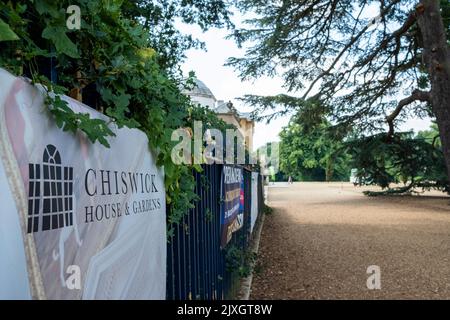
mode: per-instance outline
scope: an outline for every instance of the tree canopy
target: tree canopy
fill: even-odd
[[[313,127],[309,127],[307,122],[305,125],[298,116],[294,116],[290,121],[289,125],[283,129],[280,135],[281,140],[280,145],[280,170],[287,176],[292,176],[295,180],[304,181],[331,181],[335,180],[339,181],[348,180],[350,172],[349,161],[350,160],[344,149],[343,141],[340,141],[330,134],[330,124],[324,119]]]
[[[356,144],[354,140],[346,141],[347,152],[351,155],[352,159],[351,163],[354,168],[358,168],[358,176],[367,184],[376,184],[388,190],[381,192],[366,192],[370,195],[372,195],[412,192],[414,188],[428,190],[432,188],[448,192],[450,191],[450,187],[447,178],[444,158],[437,139],[437,132],[433,126],[430,130],[422,131],[416,135],[412,132],[403,132],[397,133],[392,137],[390,141],[386,141],[385,134],[378,134],[362,138]],[[393,188],[389,188],[393,183],[398,185]]]
[[[265,75],[271,76],[280,75],[289,94],[270,96],[247,95],[242,99],[256,109],[255,114],[260,115],[268,109],[275,110],[270,116],[308,108],[315,113],[315,107],[325,108],[330,120],[345,132],[355,131],[362,135],[384,133],[390,139],[394,137],[399,123],[409,117],[436,117],[447,167],[450,172],[450,5],[449,0],[361,0],[357,1],[343,0],[299,0],[268,1],[252,0],[242,0],[238,4],[243,11],[252,13],[252,18],[247,21],[247,26],[232,34],[238,43],[248,45],[244,56],[229,59],[228,64],[236,68],[243,79],[253,79]],[[279,106],[284,108],[280,113]]]

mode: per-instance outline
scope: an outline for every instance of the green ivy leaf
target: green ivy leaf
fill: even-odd
[[[52,17],[54,18],[58,18],[60,14],[60,13],[56,7],[55,8],[55,4],[50,1],[46,0],[36,0],[36,2],[35,4],[37,12],[41,15],[48,14]]]
[[[129,104],[130,98],[131,100],[131,95],[127,94],[120,94],[122,95],[117,96],[114,102],[115,102],[115,106],[120,110],[127,111],[127,108]]]
[[[120,14],[120,10],[123,3],[123,0],[102,0],[102,7],[109,13],[114,17],[117,18]]]
[[[19,38],[10,27],[10,26],[0,19],[0,41],[10,41],[19,40]]]
[[[77,47],[69,38],[66,33],[66,28],[58,26],[47,26],[42,33],[42,37],[46,39],[51,40],[55,46],[56,50],[60,53],[66,54],[68,56],[74,58],[80,58]]]

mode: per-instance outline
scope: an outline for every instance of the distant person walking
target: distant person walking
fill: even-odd
[[[293,184],[292,178],[290,175],[288,178],[288,184]]]

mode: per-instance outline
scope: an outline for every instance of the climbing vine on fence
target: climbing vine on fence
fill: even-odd
[[[168,219],[169,225],[179,222],[185,212],[192,206],[195,199],[193,169],[202,170],[197,166],[176,166],[171,159],[171,149],[177,142],[170,141],[173,130],[182,127],[193,127],[193,120],[202,120],[205,131],[208,127],[225,128],[225,124],[207,109],[194,106],[188,97],[182,94],[183,89],[192,84],[192,78],[186,82],[176,71],[176,63],[182,59],[183,49],[198,46],[197,42],[176,32],[172,22],[178,11],[183,19],[190,18],[187,22],[201,22],[203,28],[229,21],[226,8],[221,1],[211,1],[217,4],[206,11],[199,10],[205,1],[171,1],[172,11],[168,12],[164,3],[160,6],[148,1],[105,0],[97,1],[80,0],[72,1],[29,0],[25,1],[0,1],[0,66],[17,75],[24,75],[47,88],[46,104],[56,123],[63,130],[74,132],[82,130],[93,143],[99,142],[107,147],[114,134],[106,121],[91,118],[86,114],[74,113],[58,95],[66,94],[84,102],[106,114],[120,127],[138,128],[147,134],[151,150],[157,151],[157,164],[164,167],[169,215]],[[69,5],[77,5],[82,13],[80,29],[70,30],[66,24],[68,15],[66,10]],[[158,40],[152,37],[155,33],[152,27],[160,29]]]

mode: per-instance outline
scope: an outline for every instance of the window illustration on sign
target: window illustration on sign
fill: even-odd
[[[56,229],[73,225],[73,168],[62,166],[61,157],[55,146],[51,145],[47,145],[43,153],[43,161],[42,165],[29,163],[29,189],[28,212],[28,233]]]

